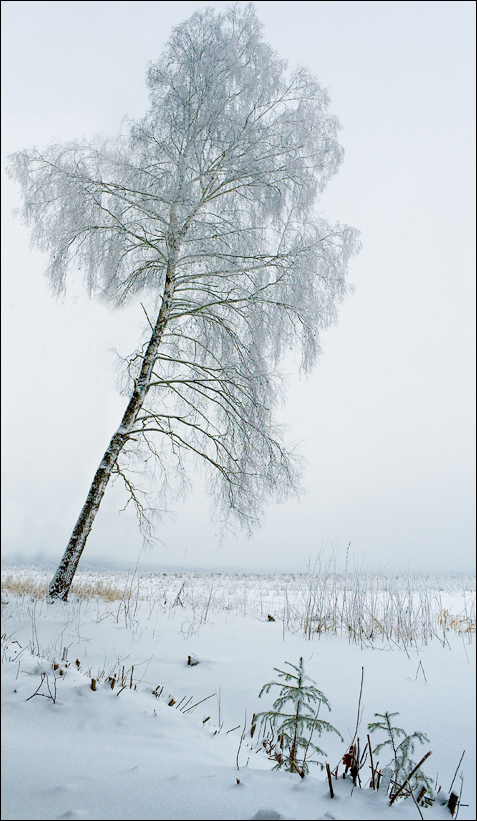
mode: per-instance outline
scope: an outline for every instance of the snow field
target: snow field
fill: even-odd
[[[475,604],[471,578],[456,577],[426,585],[427,600],[433,603],[433,635],[424,645],[411,638],[400,643],[395,631],[389,639],[382,632],[367,641],[342,630],[303,630],[310,591],[318,597],[321,587],[311,588],[298,574],[272,577],[201,574],[172,574],[141,577],[116,574],[102,581],[127,593],[115,601],[87,598],[49,604],[43,599],[2,590],[2,730],[3,744],[2,819],[233,819],[262,818],[317,819],[418,818],[418,810],[410,798],[395,804],[367,787],[370,773],[361,772],[363,788],[353,788],[350,778],[334,780],[335,798],[331,800],[324,772],[314,766],[303,781],[295,774],[271,771],[272,763],[247,732],[239,745],[244,724],[248,731],[253,713],[270,708],[273,695],[257,699],[263,683],[276,679],[275,668],[303,657],[306,672],[328,698],[332,711],[324,716],[346,738],[343,745],[333,733],[319,738],[332,770],[339,764],[355,732],[361,671],[365,672],[358,733],[363,747],[374,712],[399,711],[398,726],[427,733],[430,743],[417,750],[415,757],[433,750],[424,770],[447,792],[464,748],[466,752],[453,789],[463,788],[459,819],[474,818],[475,633],[469,629]],[[437,802],[420,810],[425,818],[451,818],[448,809]],[[423,579],[411,582],[413,608],[424,600]],[[33,573],[8,569],[4,574],[24,580]],[[329,577],[327,589],[338,591],[338,582]],[[393,590],[406,600],[396,577]],[[375,599],[383,584],[374,579]],[[66,646],[69,667],[60,661]],[[96,691],[91,690],[91,678],[97,679]],[[114,690],[108,677],[116,677]]]

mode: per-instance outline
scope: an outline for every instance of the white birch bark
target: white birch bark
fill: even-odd
[[[170,314],[174,288],[176,262],[179,245],[178,240],[173,236],[173,253],[167,272],[161,308],[143,360],[139,377],[134,384],[134,390],[122,419],[119,427],[111,439],[93,479],[90,489],[61,561],[48,588],[49,599],[67,599],[77,567],[118,457],[132,430],[143,405],[150,386],[152,372],[157,352]],[[173,232],[175,225],[174,212],[171,218]]]

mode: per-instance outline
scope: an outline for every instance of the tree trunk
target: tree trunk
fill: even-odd
[[[174,278],[178,248],[178,244],[175,240],[173,260],[168,266],[161,308],[143,360],[139,377],[135,383],[135,387],[119,427],[112,438],[96,472],[85,503],[73,531],[62,559],[49,586],[48,595],[50,599],[59,598],[66,602],[78,564],[116,462],[121,451],[127,440],[145,400],[150,384],[151,376],[158,348],[169,317],[174,289]]]

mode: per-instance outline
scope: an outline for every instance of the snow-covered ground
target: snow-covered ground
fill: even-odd
[[[419,578],[300,575],[168,574],[77,576],[80,588],[111,590],[112,599],[70,596],[70,602],[49,604],[27,586],[45,582],[49,575],[29,568],[2,570],[2,819],[323,819],[451,818],[444,803],[464,749],[465,753],[452,790],[462,794],[458,819],[475,819],[475,581],[474,577]],[[278,679],[274,669],[303,657],[306,673],[330,701],[331,711],[320,715],[340,731],[344,744],[332,732],[315,739],[325,751],[332,771],[339,765],[331,799],[326,773],[310,764],[310,776],[272,770],[273,763],[249,728],[253,713],[270,708],[276,693],[257,698],[264,683]],[[415,760],[432,751],[423,768],[441,789],[431,807],[418,807],[410,797],[390,805],[384,790],[371,790],[369,759],[360,772],[361,786],[354,787],[341,762],[355,734],[362,673],[363,683],[358,733],[362,751],[374,713],[397,712],[396,726],[425,733],[430,741],[416,746]],[[383,750],[378,757],[380,770],[389,763]],[[372,733],[373,745],[383,739]]]

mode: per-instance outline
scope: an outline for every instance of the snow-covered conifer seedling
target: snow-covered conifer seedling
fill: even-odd
[[[334,732],[343,740],[342,736],[336,728],[318,717],[322,703],[331,711],[329,703],[324,694],[316,687],[314,682],[306,677],[302,657],[300,657],[298,666],[286,662],[293,672],[286,671],[274,668],[280,678],[284,679],[284,683],[272,681],[264,685],[259,693],[259,697],[269,692],[272,687],[280,687],[280,693],[274,702],[271,710],[258,713],[253,716],[251,731],[253,737],[258,723],[263,736],[262,745],[269,755],[276,763],[273,769],[284,768],[290,772],[296,772],[303,778],[309,771],[308,763],[318,764],[323,770],[323,763],[316,759],[308,758],[309,753],[326,756],[325,752],[312,741],[313,733]],[[289,703],[290,713],[284,710]]]
[[[404,787],[408,787],[407,794],[416,793],[418,800],[427,804],[433,797],[433,780],[424,773],[421,768],[424,759],[428,758],[430,752],[417,764],[409,757],[415,752],[415,745],[418,740],[422,744],[430,740],[424,733],[416,731],[409,735],[404,729],[393,726],[392,720],[400,714],[398,712],[390,713],[386,711],[383,715],[376,712],[374,717],[381,720],[369,723],[368,728],[371,733],[380,730],[386,735],[385,740],[375,746],[372,752],[376,755],[384,749],[392,753],[392,759],[388,764],[392,773],[390,784],[390,792],[391,804],[400,796],[404,796]]]

